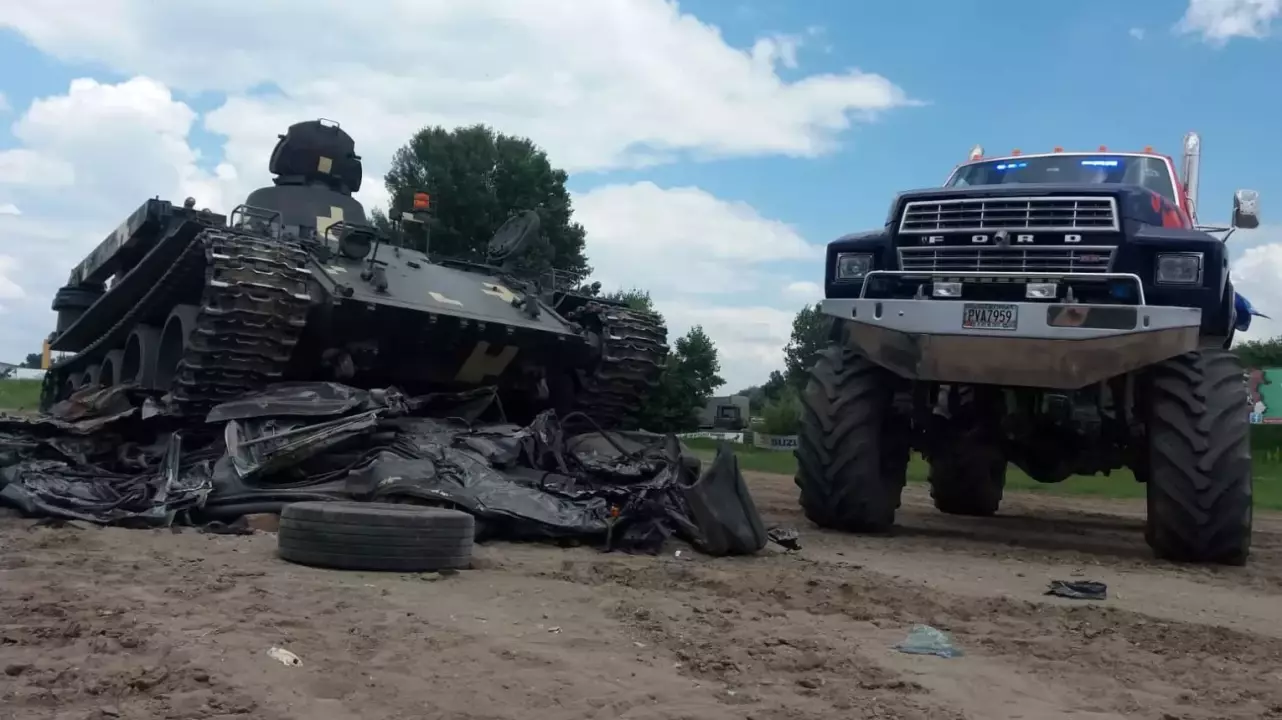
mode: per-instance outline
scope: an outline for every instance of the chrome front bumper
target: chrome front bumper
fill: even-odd
[[[1198,349],[1201,311],[1196,308],[1138,305],[1099,305],[1038,302],[980,303],[951,299],[860,299],[824,299],[823,313],[848,321],[848,339],[877,363],[904,377],[930,381],[1076,389]],[[963,314],[966,305],[1015,306],[1018,321],[1014,330],[963,328]]]

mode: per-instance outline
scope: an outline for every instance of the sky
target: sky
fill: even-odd
[[[1185,131],[1203,135],[1201,221],[1226,223],[1235,188],[1260,191],[1264,225],[1230,239],[1235,283],[1271,321],[1257,319],[1250,337],[1282,335],[1282,98],[1275,73],[1282,64],[1282,0],[1081,0],[1070,3],[1020,0],[688,0],[364,0],[190,0],[162,3],[133,0],[0,0],[0,360],[18,362],[52,330],[51,296],[73,266],[148,197],[200,203],[225,212],[270,180],[266,165],[277,135],[294,122],[321,117],[336,120],[355,137],[367,179],[357,197],[369,207],[386,205],[381,180],[393,153],[421,126],[482,123],[535,140],[569,174],[576,219],[586,227],[588,258],[606,289],[648,288],[675,337],[700,323],[718,345],[727,392],[762,382],[779,367],[796,310],[821,298],[823,245],[842,234],[879,227],[896,191],[939,185],[977,142],[988,151],[1154,147],[1176,157]]]

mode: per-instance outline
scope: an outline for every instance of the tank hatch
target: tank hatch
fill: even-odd
[[[362,166],[360,156],[356,154],[353,138],[332,121],[319,119],[293,124],[279,139],[271,155],[269,169],[276,185],[310,185],[321,184],[346,196],[359,191],[362,180]]]

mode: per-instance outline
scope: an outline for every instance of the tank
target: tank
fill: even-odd
[[[227,216],[197,208],[190,198],[180,206],[158,199],[147,200],[74,269],[52,303],[58,318],[48,346],[61,355],[47,374],[43,401],[48,405],[81,390],[127,384],[164,393],[174,412],[202,414],[215,404],[281,381],[331,380],[366,388],[395,386],[411,394],[495,387],[510,419],[520,422],[547,407],[607,429],[621,427],[656,383],[668,352],[666,328],[657,316],[594,296],[596,289],[530,259],[548,255],[536,207],[515,212],[488,243],[483,261],[438,257],[430,250],[431,201],[426,193],[416,193],[411,207],[392,208],[389,227],[376,227],[353,195],[362,185],[362,165],[352,137],[333,122],[318,120],[294,124],[280,137],[268,164],[274,184],[257,190]]]

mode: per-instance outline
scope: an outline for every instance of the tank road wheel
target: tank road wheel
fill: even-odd
[[[798,470],[795,480],[800,490],[800,504],[807,518],[821,527],[853,532],[885,532],[892,526],[905,482],[910,449],[909,422],[893,410],[894,390],[900,379],[847,345],[833,345],[821,351],[802,399],[802,418],[797,451]]]
[[[971,387],[961,387],[956,396],[958,402],[950,404],[950,418],[935,417],[938,423],[933,429],[928,478],[935,507],[945,514],[986,517],[996,513],[1001,503],[1006,479],[1007,462],[1000,435],[999,393],[979,391]]]
[[[1252,519],[1252,468],[1246,387],[1242,363],[1232,352],[1221,349],[1208,349],[1176,357],[1152,368],[1147,427],[1149,471],[1147,487],[1148,512],[1146,538],[1158,557],[1178,561],[1244,565],[1249,553]]]

